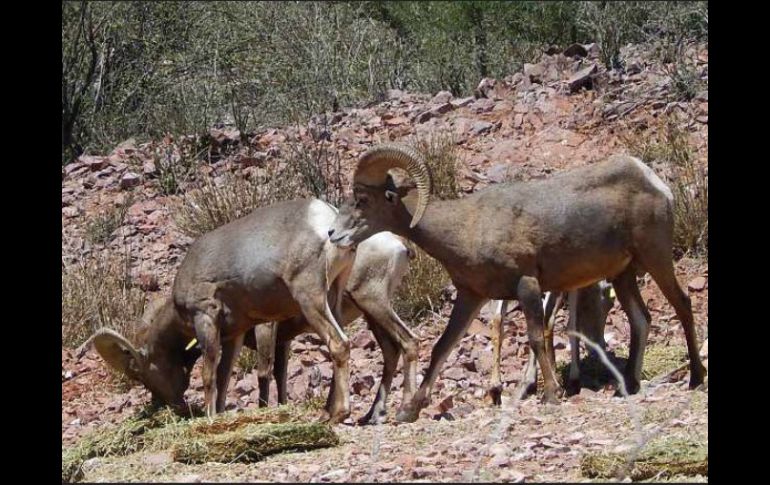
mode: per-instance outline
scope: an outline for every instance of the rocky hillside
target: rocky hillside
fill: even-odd
[[[229,174],[258,178],[284,162],[295,146],[322,140],[341,162],[341,174],[348,179],[357,157],[372,144],[389,140],[411,141],[440,133],[452,135],[462,163],[458,170],[459,186],[465,194],[502,181],[538,178],[598,160],[610,154],[634,149],[636,143],[660,135],[663,119],[684,131],[697,163],[707,173],[708,115],[708,48],[692,46],[694,81],[684,88],[668,66],[642,45],[623,48],[624,68],[608,71],[598,62],[595,45],[574,45],[562,51],[544,53],[538,61],[503,79],[482,79],[473,97],[457,98],[445,90],[431,95],[392,90],[377,104],[320,114],[303,126],[276,127],[245,134],[227,126],[212,128],[208,136],[121,143],[109,155],[84,156],[62,168],[62,262],[69,268],[100,252],[128,253],[133,284],[150,300],[169,292],[176,268],[192,240],[180,230],[172,214],[186,192],[207,179],[219,183]],[[641,428],[675,434],[686,428],[707,441],[707,393],[686,391],[687,371],[669,376],[668,382],[649,385],[631,401],[649,420],[635,424],[622,400],[610,398],[613,389],[585,390],[553,410],[530,399],[514,407],[506,399],[503,412],[489,407],[483,396],[491,365],[489,327],[490,308],[485,308],[446,364],[430,407],[414,425],[361,428],[339,424],[344,446],[295,456],[269,458],[262,467],[228,466],[227,479],[342,481],[347,480],[579,480],[579,457],[585,450],[618,447]],[[63,445],[106,423],[118,421],[148,401],[148,394],[139,387],[120,387],[93,350],[82,356],[62,347],[62,437]],[[314,334],[295,339],[289,370],[289,399],[297,400],[326,395],[332,370],[329,361]],[[370,332],[356,322],[348,331],[353,341],[351,389],[354,419],[367,410],[383,363]],[[681,326],[655,284],[647,276],[640,289],[653,317],[651,343],[686,351]],[[686,253],[677,263],[677,277],[689,287],[701,342],[708,334],[708,270],[706,260]],[[503,346],[504,378],[510,395],[528,356],[522,312],[514,309],[507,317],[509,324]],[[222,479],[217,467],[147,462],[135,457],[144,469],[138,479]],[[436,314],[412,323],[421,340],[421,369],[426,367],[432,345],[443,330],[452,302],[447,302]],[[228,394],[229,407],[256,407],[256,375],[239,373]],[[621,355],[630,340],[627,319],[616,302],[606,332],[610,349]],[[123,465],[95,458],[86,469],[86,480],[125,480]],[[174,163],[183,164],[193,152],[205,154],[207,163],[194,164],[185,177],[172,178]],[[568,360],[563,313],[557,318],[557,359]],[[187,400],[202,401],[202,387],[197,369]],[[659,160],[651,165],[665,179],[674,182],[670,165]],[[394,380],[391,409],[400,403],[402,375]],[[675,418],[667,411],[681,406]],[[115,221],[105,215],[120,213]]]

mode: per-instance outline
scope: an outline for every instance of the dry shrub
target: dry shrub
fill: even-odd
[[[140,319],[144,308],[145,300],[145,293],[132,284],[130,273],[128,254],[120,255],[104,251],[89,254],[78,262],[62,266],[62,345],[69,347],[76,347],[85,341],[93,332],[102,327],[112,328],[131,339],[135,336],[136,324]]]
[[[248,214],[256,208],[273,204],[280,201],[305,196],[295,178],[287,175],[286,170],[280,171],[276,168],[269,168],[248,178],[229,173],[218,180],[203,176],[199,187],[184,194],[181,203],[174,207],[174,217],[179,228],[186,234],[192,237],[196,237]]]
[[[415,257],[410,263],[408,272],[399,288],[394,301],[394,308],[401,318],[408,322],[416,321],[422,316],[423,312],[428,311],[436,312],[440,309],[444,291],[450,280],[446,271],[439,262],[409,242],[415,252]]]
[[[673,118],[667,117],[661,119],[657,127],[646,132],[636,131],[624,136],[624,141],[630,153],[638,157],[648,164],[663,163],[667,165],[671,172],[667,182],[671,188],[674,196],[674,248],[677,258],[689,252],[707,258],[708,244],[708,177],[706,164],[698,163],[695,150],[689,139],[687,131],[679,126]]]
[[[301,184],[308,193],[337,207],[342,203],[344,197],[343,178],[341,167],[341,158],[336,150],[331,149],[330,142],[326,141],[321,133],[328,133],[328,129],[324,125],[313,130],[313,141],[306,141],[296,139],[288,144],[288,150],[286,161],[290,173],[299,180]]]
[[[343,196],[340,160],[324,141],[306,142],[298,140],[288,144],[289,152],[283,164],[267,163],[265,167],[252,172],[248,179],[239,174],[227,174],[214,179],[207,176],[202,177],[198,187],[183,194],[181,203],[174,208],[174,216],[178,227],[188,236],[197,237],[218,227],[248,214],[256,208],[267,206],[283,201],[308,197],[317,197],[338,206]]]
[[[430,170],[432,185],[432,196],[441,199],[458,199],[459,187],[457,180],[457,172],[461,163],[454,135],[449,131],[435,131],[416,138],[413,143],[414,148],[423,156]]]
[[[92,217],[87,223],[85,229],[85,238],[90,242],[94,244],[102,244],[108,242],[115,230],[122,225],[128,210],[133,202],[133,195],[130,195],[122,204],[108,208],[97,215]]]
[[[245,346],[243,346],[236,362],[236,380],[239,380],[243,378],[255,369],[257,365],[259,356],[257,352]]]

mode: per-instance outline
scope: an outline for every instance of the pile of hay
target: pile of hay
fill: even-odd
[[[117,426],[95,432],[82,439],[74,446],[62,450],[62,482],[78,481],[82,476],[82,464],[91,457],[122,456],[141,451],[156,451],[169,450],[176,461],[187,463],[220,462],[254,462],[277,452],[307,450],[338,445],[339,438],[327,424],[307,421],[308,411],[305,407],[282,406],[280,407],[221,414],[211,420],[205,417],[186,419],[178,416],[168,409],[152,412],[145,410]]]
[[[629,463],[629,458],[627,454],[619,453],[592,453],[584,455],[581,460],[581,472],[584,477],[591,478],[622,479],[629,476],[634,482],[654,478],[667,478],[685,476],[708,476],[708,441],[700,442],[678,437],[670,437],[653,441],[647,444],[633,463]]]

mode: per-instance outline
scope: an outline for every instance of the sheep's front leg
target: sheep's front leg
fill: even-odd
[[[544,391],[543,402],[558,403],[562,391],[557,378],[554,364],[546,349],[546,343],[544,339],[544,316],[539,283],[535,277],[523,276],[517,286],[517,295],[526,318],[528,337],[531,350],[536,358],[543,373],[544,383]]]
[[[339,326],[332,313],[325,295],[320,292],[304,291],[294,295],[308,323],[328,347],[334,368],[331,393],[328,410],[328,421],[333,422],[340,422],[346,419],[350,414],[349,387],[349,373],[350,343],[347,337]]]
[[[280,341],[276,344],[274,368],[274,375],[276,383],[278,404],[283,405],[287,403],[287,377],[288,361],[289,357],[291,340],[287,341]]]
[[[367,317],[368,325],[381,349],[383,354],[383,373],[374,400],[370,409],[358,422],[360,424],[383,424],[387,419],[387,412],[386,407],[388,394],[401,352],[398,346],[388,334],[375,322],[371,320],[371,317]]]
[[[220,337],[216,322],[218,312],[214,312],[214,317],[199,310],[195,315],[193,319],[197,338],[202,351],[203,364],[202,373],[202,379],[203,383],[205,408],[207,416],[211,418],[216,414],[217,396],[217,369],[219,364],[221,347],[220,344]]]
[[[579,393],[581,388],[579,364],[580,364],[580,343],[575,333],[577,330],[578,308],[578,290],[573,290],[568,293],[569,316],[568,321],[568,329],[571,357],[571,362],[569,370],[569,376],[566,388],[567,395],[574,395]]]
[[[217,400],[216,409],[217,413],[224,412],[226,403],[227,390],[231,377],[234,364],[237,357],[241,350],[244,338],[244,333],[226,342],[222,343],[222,349],[221,358],[217,370]]]
[[[502,394],[502,382],[500,366],[501,364],[501,348],[503,336],[503,321],[507,311],[508,300],[500,300],[497,306],[496,312],[492,319],[491,324],[493,355],[493,364],[490,387],[487,391],[487,395],[491,400],[493,405],[500,406],[502,402],[501,396]]]
[[[553,350],[553,331],[555,320],[555,316],[563,304],[563,293],[546,292],[545,298],[543,302],[544,314],[544,320],[546,327],[544,334],[549,349]],[[514,392],[514,399],[521,400],[531,394],[535,394],[537,390],[537,362],[534,352],[530,349],[528,361],[522,378]]]
[[[399,357],[403,354],[403,387],[402,402],[411,400],[416,388],[416,374],[418,359],[418,338],[403,322],[389,305],[389,299],[388,294],[357,292],[350,295],[350,299],[364,315],[383,353],[384,366],[382,378],[373,407],[362,422],[375,423],[382,422],[385,418],[385,407],[391,381],[397,367]]]
[[[413,422],[417,420],[420,410],[426,407],[429,403],[429,398],[434,384],[443,365],[450,354],[467,330],[472,320],[478,313],[481,306],[488,300],[464,288],[458,288],[458,294],[447,327],[435,345],[432,351],[430,364],[420,387],[411,400],[403,402],[397,413],[396,419],[401,422]]]

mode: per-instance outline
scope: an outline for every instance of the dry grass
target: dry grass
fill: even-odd
[[[302,197],[306,195],[295,179],[284,170],[280,171],[276,168],[270,168],[248,179],[239,175],[228,174],[222,177],[219,182],[208,177],[203,177],[199,187],[184,194],[181,203],[174,206],[174,218],[179,228],[186,234],[192,237],[197,237],[218,227],[248,214],[258,207],[267,206],[285,200]]]
[[[294,450],[304,450],[337,445],[340,440],[328,425],[307,421],[308,407],[282,406],[235,413],[224,413],[211,420],[204,417],[188,419],[177,416],[167,408],[154,412],[146,408],[119,425],[95,432],[81,439],[76,445],[62,450],[62,481],[78,481],[82,476],[81,466],[85,460],[96,457],[123,456],[142,451],[170,450],[175,461],[190,463],[217,462],[228,463],[236,461],[247,462],[257,461],[270,454]]]
[[[584,476],[590,478],[622,479],[628,476],[634,481],[680,476],[693,476],[697,475],[708,476],[708,442],[695,441],[690,439],[666,436],[652,441],[645,446],[641,453],[633,463],[628,463],[628,457],[622,453],[593,453],[584,455],[581,460],[581,471]]]
[[[424,158],[430,170],[432,185],[432,196],[442,199],[456,199],[459,195],[459,186],[457,180],[457,172],[461,162],[454,136],[451,131],[435,131],[423,136],[416,137],[412,145]]]
[[[688,133],[671,118],[662,118],[659,124],[651,130],[645,132],[635,131],[625,136],[624,141],[630,153],[647,163],[662,162],[669,164],[671,171],[671,178],[667,182],[670,186],[674,195],[674,218],[675,222],[674,237],[674,248],[678,258],[689,252],[707,258],[708,246],[708,175],[704,164],[698,163],[695,151],[689,139]]]
[[[129,207],[133,204],[133,196],[129,195],[122,204],[108,208],[97,215],[90,218],[85,227],[85,238],[90,242],[94,244],[103,244],[108,242],[114,232],[122,225]]]
[[[218,227],[248,214],[256,208],[267,206],[283,201],[307,197],[317,197],[338,206],[343,195],[340,157],[322,140],[314,142],[295,141],[288,144],[288,153],[285,158],[285,164],[267,163],[248,178],[238,174],[227,174],[216,180],[207,176],[201,177],[199,187],[182,194],[182,202],[174,208],[174,217],[179,228],[190,237],[197,237]]]
[[[313,128],[313,141],[304,141],[300,139],[291,140],[288,144],[288,151],[286,155],[286,162],[290,177],[298,181],[306,193],[323,200],[337,207],[342,203],[344,197],[343,178],[339,153],[331,147],[330,142],[326,141],[322,133],[328,133],[327,129],[324,125]]]
[[[236,362],[236,380],[240,380],[250,373],[256,366],[258,362],[258,353],[250,348],[243,346]]]
[[[134,337],[136,329],[135,325],[140,319],[145,305],[145,293],[131,283],[128,254],[118,255],[106,251],[90,253],[77,263],[62,266],[62,344],[68,347],[76,347],[86,340],[93,332],[102,327],[113,328],[130,339]]]
[[[415,253],[415,258],[410,262],[408,272],[398,290],[393,304],[395,310],[401,318],[415,325],[424,312],[429,311],[435,312],[440,311],[444,290],[450,281],[448,273],[439,262],[414,245],[409,243]]]

